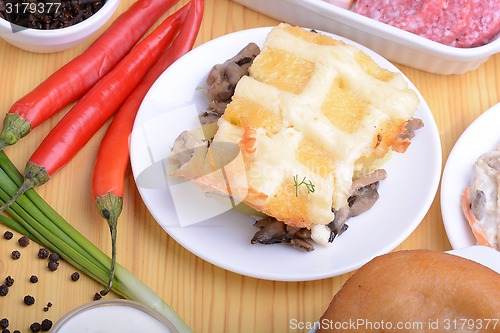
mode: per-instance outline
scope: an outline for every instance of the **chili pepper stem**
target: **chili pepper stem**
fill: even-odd
[[[109,281],[105,289],[101,290],[100,293],[103,296],[107,294],[111,290],[115,272],[116,256],[116,248],[117,228],[118,218],[122,211],[123,205],[123,198],[109,192],[105,195],[103,195],[96,198],[96,205],[99,213],[106,221],[108,223],[111,235],[112,247],[112,251],[110,272]]]
[[[25,173],[24,180],[22,184],[14,195],[0,207],[0,212],[5,210],[23,194],[30,189],[44,184],[51,178],[45,169],[45,168],[31,162],[27,162],[25,169]]]
[[[26,120],[17,114],[7,113],[4,120],[3,129],[0,134],[0,150],[6,147],[14,144],[20,139],[25,136],[30,132],[31,128],[31,124]]]

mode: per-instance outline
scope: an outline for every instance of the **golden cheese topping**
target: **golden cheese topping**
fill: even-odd
[[[262,212],[293,226],[311,228],[315,225],[326,225],[334,219],[334,211],[346,205],[353,178],[362,170],[369,171],[374,160],[383,158],[391,149],[403,153],[410,142],[397,137],[405,130],[406,121],[412,117],[419,103],[416,94],[410,89],[402,76],[380,67],[367,55],[357,48],[322,34],[285,24],[281,24],[271,30],[266,39],[261,52],[250,67],[250,75],[242,78],[237,85],[232,101],[218,123],[219,127],[213,142],[231,142],[239,145],[243,157],[245,170],[232,178],[245,177],[245,181],[237,180],[237,185],[249,187],[234,193],[245,193],[245,197],[237,199]]]

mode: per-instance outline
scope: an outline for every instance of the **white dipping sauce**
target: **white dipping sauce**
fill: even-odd
[[[158,333],[172,333],[173,331],[162,322],[146,312],[134,306],[130,306],[119,304],[106,304],[97,306],[91,306],[79,310],[62,319],[51,332],[65,333],[135,333],[139,332]]]

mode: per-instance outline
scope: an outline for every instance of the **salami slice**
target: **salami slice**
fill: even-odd
[[[500,31],[500,0],[356,0],[352,10],[357,13],[446,45],[458,47],[473,47],[483,45],[494,39]]]
[[[463,33],[458,38],[455,43],[455,47],[463,47],[463,48],[480,46],[488,43],[494,39],[500,32],[500,0],[471,0],[471,11],[470,16],[476,19],[470,20],[469,24]]]
[[[459,37],[464,34],[467,27],[470,23],[471,18],[471,0],[462,0],[458,1],[454,0],[446,0],[446,2],[439,18],[435,21],[419,34],[421,36],[446,45],[454,46]]]
[[[439,17],[447,0],[362,0],[358,0],[352,9],[357,13],[396,27],[416,34],[420,34],[427,29],[429,25],[438,20]]]

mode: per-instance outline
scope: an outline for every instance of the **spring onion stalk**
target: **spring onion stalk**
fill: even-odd
[[[107,285],[110,274],[111,258],[103,252],[74,228],[62,217],[34,190],[30,189],[6,210],[11,218],[0,214],[0,223],[26,236],[50,250],[57,253],[66,261],[104,286]],[[112,290],[123,297],[135,301],[148,305],[162,314],[173,323],[179,332],[192,332],[185,322],[176,314],[174,310],[139,279],[120,264],[116,264]],[[23,181],[23,177],[4,152],[0,150],[0,203],[4,203],[12,196]]]
[[[38,243],[41,243],[32,235],[21,225],[4,215],[0,215],[0,223],[3,224],[9,228],[21,234],[25,235],[31,239]]]

